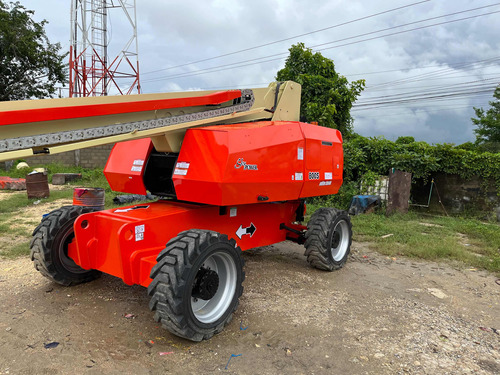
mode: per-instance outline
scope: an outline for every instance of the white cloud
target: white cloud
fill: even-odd
[[[201,60],[305,33],[412,3],[393,0],[381,2],[370,2],[358,0],[255,0],[249,3],[225,0],[201,1],[190,0],[162,2],[151,0],[139,0],[137,4],[140,64],[142,73]],[[452,85],[477,80],[494,78],[491,83],[500,82],[499,60],[487,66],[456,67],[456,63],[476,61],[500,56],[500,25],[496,14],[382,38],[323,51],[323,56],[334,59],[337,71],[351,79],[366,78],[368,87],[359,100],[359,104],[370,98],[392,95],[402,97],[413,92],[430,92],[437,89],[452,91]],[[474,1],[460,0],[450,2],[432,0],[428,2],[350,24],[238,54],[142,76],[142,87],[145,92],[173,91],[238,86],[249,84],[263,85],[274,79],[276,72],[285,64],[283,60],[179,78],[162,78],[288,51],[291,44],[301,41],[311,46],[420,20],[491,4],[485,0]],[[474,138],[470,118],[473,114],[471,106],[484,106],[491,99],[492,89],[489,95],[419,102],[363,111],[355,112],[355,130],[365,135],[383,135],[391,140],[400,135],[412,135],[419,140],[460,143]],[[23,5],[36,11],[35,19],[48,19],[47,32],[52,42],[60,41],[66,49],[69,45],[70,2],[58,0],[21,0]],[[382,90],[370,89],[375,85],[414,77],[450,67],[448,71],[409,83],[388,85]],[[113,14],[113,42],[121,45],[127,34],[123,20]],[[473,15],[500,10],[500,5],[473,12],[405,27],[406,29]],[[351,76],[350,74],[396,70],[392,72]],[[395,29],[381,34],[403,30]],[[380,35],[373,34],[363,38]]]

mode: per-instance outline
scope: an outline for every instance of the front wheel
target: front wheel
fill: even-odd
[[[175,335],[194,341],[199,341],[207,339],[220,332],[230,322],[233,313],[237,308],[243,289],[242,283],[245,277],[243,270],[244,261],[241,257],[241,250],[233,239],[229,240],[227,236],[211,231],[193,229],[183,232],[169,241],[166,247],[157,258],[157,264],[152,268],[151,275],[152,281],[148,288],[148,293],[151,297],[150,309],[155,312],[155,320]]]
[[[44,276],[52,281],[65,286],[70,286],[94,280],[100,276],[102,272],[95,270],[86,270],[77,265],[68,255],[68,245],[74,240],[74,234],[73,223],[79,215],[93,211],[91,208],[78,206],[65,206],[51,212],[47,215],[33,232],[33,237],[30,244],[31,254],[31,258],[34,263],[35,268]]]
[[[306,249],[305,254],[310,265],[316,268],[328,271],[331,271],[342,268],[346,262],[349,254],[352,241],[352,227],[349,216],[345,211],[339,210],[332,208],[319,208],[312,216],[307,226],[306,239],[304,245]]]

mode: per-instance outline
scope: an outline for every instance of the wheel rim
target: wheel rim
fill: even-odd
[[[74,233],[71,229],[64,234],[64,235],[59,243],[60,243],[58,251],[59,259],[62,266],[68,271],[72,273],[79,274],[85,273],[89,271],[83,269],[76,264],[72,259],[68,257],[68,245],[73,241],[74,237]]]
[[[198,270],[198,276],[201,269],[215,271],[218,277],[218,287],[215,293],[209,300],[205,300],[191,296],[191,307],[194,315],[201,323],[212,323],[218,320],[228,309],[232,301],[235,294],[237,279],[237,268],[234,259],[228,254],[224,252],[216,252],[207,258]]]
[[[347,222],[344,220],[340,220],[335,226],[333,232],[331,242],[331,255],[334,261],[338,262],[343,259],[347,251],[349,243],[349,233],[348,235],[349,228]]]

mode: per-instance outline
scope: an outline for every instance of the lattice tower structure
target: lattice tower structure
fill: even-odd
[[[123,94],[141,93],[139,74],[139,61],[137,31],[136,0],[71,0],[71,39],[69,63],[69,97],[105,96],[111,94]],[[110,39],[111,12],[114,20],[120,21],[120,35],[114,37],[118,42],[111,43]],[[125,29],[130,30],[130,35],[121,32]],[[111,50],[114,57],[110,59],[108,54]],[[122,47],[117,49],[117,45]]]

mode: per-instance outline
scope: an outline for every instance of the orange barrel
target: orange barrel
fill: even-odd
[[[103,210],[105,203],[105,192],[103,188],[74,188],[73,197],[73,205],[78,206],[84,206],[93,208],[95,210]]]
[[[38,198],[45,198],[49,197],[50,193],[48,182],[48,178],[47,173],[42,173],[39,172],[35,173],[31,173],[26,176],[26,185],[27,195],[29,199]]]

